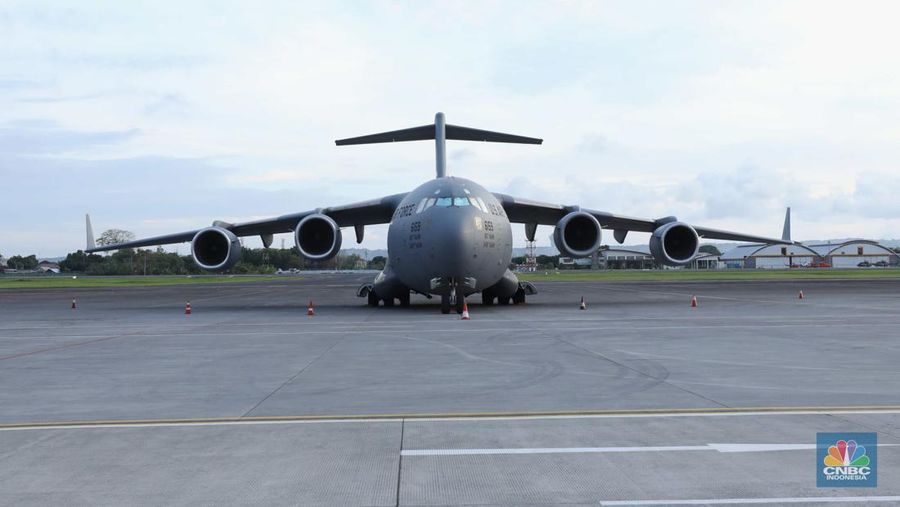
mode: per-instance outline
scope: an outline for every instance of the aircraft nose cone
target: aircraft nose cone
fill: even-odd
[[[433,257],[436,262],[437,276],[461,278],[467,276],[472,276],[469,272],[476,253],[474,239],[474,216],[467,210],[451,209],[434,229],[435,236],[433,240]]]

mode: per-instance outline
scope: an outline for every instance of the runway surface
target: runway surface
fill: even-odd
[[[367,505],[675,504],[675,500],[713,504],[878,501],[900,503],[900,414],[900,281],[857,281],[640,283],[544,282],[525,306],[470,306],[472,321],[438,313],[438,305],[414,296],[412,308],[368,308],[355,294],[359,275],[320,275],[260,283],[79,290],[0,290],[0,504],[208,504],[233,503]],[[814,445],[817,431],[878,431],[878,488],[816,488]],[[315,302],[317,316],[305,316],[308,300]],[[193,315],[182,314],[185,301],[191,300]],[[579,297],[585,296],[589,309],[578,311]],[[695,293],[700,307],[688,305]]]

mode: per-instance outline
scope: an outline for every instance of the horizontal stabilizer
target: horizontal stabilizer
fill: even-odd
[[[436,129],[435,124],[422,126],[344,139],[334,141],[339,146],[383,143],[407,141],[428,140],[436,139]],[[446,139],[451,140],[458,140],[526,144],[543,144],[541,139],[484,130],[447,124],[445,127]]]
[[[446,138],[453,140],[460,140],[490,142],[526,144],[542,144],[542,139],[528,137],[504,133],[490,131],[452,125],[446,125]]]
[[[336,145],[340,146],[349,145],[370,144],[409,141],[426,140],[435,139],[435,126],[433,124],[423,126],[374,134],[344,139],[335,141]]]

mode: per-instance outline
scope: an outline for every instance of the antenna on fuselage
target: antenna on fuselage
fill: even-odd
[[[542,144],[542,139],[445,124],[445,115],[439,111],[435,116],[435,124],[338,140],[334,141],[337,146],[423,140],[435,139],[436,177],[441,178],[447,176],[446,163],[446,140],[459,140],[525,144]]]

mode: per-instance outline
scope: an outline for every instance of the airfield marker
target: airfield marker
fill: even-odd
[[[798,295],[798,299],[804,299],[804,295],[802,290],[800,290]]]
[[[313,316],[315,315],[315,311],[314,306],[312,301],[311,299],[308,305],[307,312],[308,317],[309,316]]]
[[[581,300],[579,307],[580,310],[586,310],[586,305],[584,297],[582,295]]]
[[[692,295],[691,300],[691,307],[694,308],[698,307],[698,301],[696,296],[694,295]]]
[[[74,297],[72,300],[71,309],[74,310],[77,308],[76,304],[76,300]]]
[[[188,301],[187,300],[185,307],[185,312],[184,310],[185,315],[191,315],[192,313],[191,303]]]
[[[464,301],[462,314],[461,316],[461,320],[470,320],[470,317],[468,309],[467,302]]]

